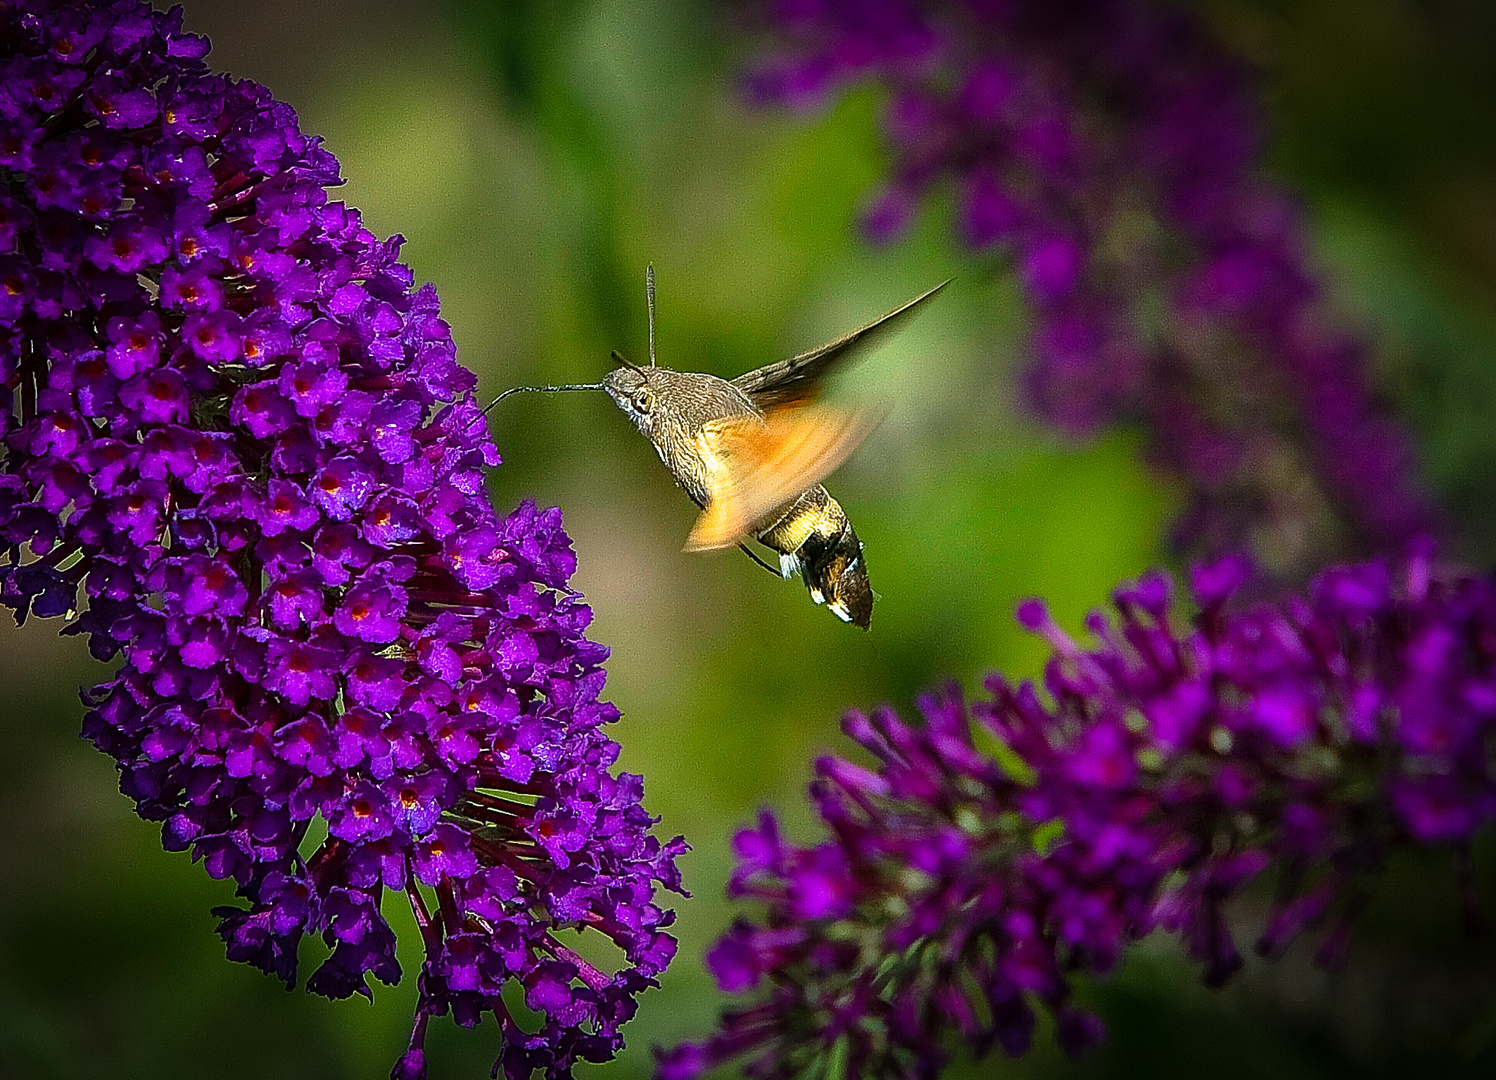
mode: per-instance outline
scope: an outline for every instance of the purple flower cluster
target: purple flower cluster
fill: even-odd
[[[86,693],[85,734],[118,762],[122,787],[173,849],[190,849],[213,877],[233,879],[247,906],[218,910],[228,953],[293,983],[302,935],[320,934],[332,951],[306,982],[312,991],[340,998],[401,977],[381,901],[387,889],[408,897],[426,945],[414,1037],[397,1075],[422,1076],[427,1019],[450,1012],[464,1026],[497,1016],[507,1076],[568,1075],[574,1060],[605,1061],[623,1044],[619,1029],[675,950],[654,888],[680,888],[673,860],[685,845],[654,838],[637,777],[609,772],[619,749],[601,730],[618,712],[600,699],[606,650],[584,637],[591,613],[566,583],[576,564],[558,514],[527,504],[501,519],[484,496],[484,469],[499,463],[432,291],[396,262],[400,240],[379,241],[323,189],[339,182],[337,163],[262,86],[214,75],[202,61],[209,44],[140,0],[101,4],[0,0],[0,379],[4,386],[0,596],[19,617],[66,615],[100,660],[119,658],[115,676]],[[583,958],[557,932],[590,927],[613,942],[624,959],[615,973]],[[512,981],[535,1016],[522,1028],[501,995]]]
[[[875,240],[899,234],[926,193],[947,182],[954,189],[959,230],[970,247],[1008,255],[1034,313],[1026,387],[1038,412],[1065,430],[1082,433],[1120,420],[1142,423],[1158,463],[1188,480],[1193,497],[1177,532],[1186,547],[1225,550],[1252,543],[1264,568],[1296,577],[1336,550],[1384,550],[1428,530],[1433,514],[1414,478],[1409,447],[1370,393],[1364,346],[1328,324],[1292,203],[1262,174],[1260,120],[1248,77],[1187,14],[1148,0],[761,0],[753,6],[776,33],[747,82],[754,100],[803,107],[861,79],[886,85],[885,136],[893,156],[890,179],[868,208],[864,225]]]
[[[1188,626],[1177,624],[1169,579],[1154,573],[1115,593],[1116,618],[1089,617],[1096,646],[1082,649],[1033,600],[1020,607],[1019,621],[1052,642],[1044,689],[989,678],[989,698],[966,709],[955,689],[920,701],[924,724],[908,725],[890,710],[848,714],[843,727],[877,762],[873,771],[833,757],[820,760],[811,793],[831,838],[808,848],[785,841],[771,814],[737,836],[732,894],[763,904],[761,921],[738,920],[707,956],[723,991],[758,994],[706,1042],[680,1046],[661,1056],[660,1076],[672,1080],[742,1055],[752,1076],[933,1077],[959,1044],[981,1055],[995,1045],[1014,1055],[1029,1048],[1038,1007],[1051,1012],[1061,1045],[1076,1053],[1103,1037],[1100,1021],[1072,1004],[1072,976],[1109,972],[1126,946],[1159,928],[1177,934],[1211,986],[1223,983],[1243,964],[1222,907],[1251,882],[1271,875],[1276,898],[1256,949],[1272,957],[1308,928],[1323,928],[1316,959],[1331,967],[1345,958],[1352,923],[1389,849],[1401,844],[1449,848],[1467,870],[1471,837],[1496,817],[1496,581],[1441,578],[1419,557],[1334,568],[1282,603],[1227,610],[1248,569],[1239,558],[1196,566],[1190,577],[1200,612]]]

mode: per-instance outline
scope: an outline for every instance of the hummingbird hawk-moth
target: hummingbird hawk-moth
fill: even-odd
[[[657,365],[654,344],[654,277],[652,265],[646,272],[650,364],[637,367],[614,350],[618,366],[599,383],[513,388],[498,396],[489,407],[516,391],[604,390],[650,442],[679,485],[702,511],[685,544],[687,552],[738,546],[754,560],[785,579],[800,573],[815,604],[824,604],[846,622],[868,629],[874,600],[859,538],[841,506],[820,483],[857,448],[882,418],[878,411],[840,409],[817,402],[825,375],[901,323],[948,282],[944,282],[868,324],[819,347],[726,380],[709,374],[674,371]],[[777,571],[745,545],[750,537],[778,555]]]

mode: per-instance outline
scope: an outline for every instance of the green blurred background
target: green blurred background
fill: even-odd
[[[845,749],[836,721],[847,706],[898,703],[950,676],[972,687],[987,668],[1031,674],[1043,654],[1011,624],[1015,601],[1039,593],[1071,626],[1118,581],[1160,561],[1180,491],[1145,468],[1132,435],[1069,444],[1019,414],[1012,385],[1025,317],[1009,277],[951,240],[949,205],[927,206],[907,240],[875,251],[850,226],[880,170],[876,95],[862,91],[813,116],[749,112],[734,93],[745,44],[711,4],[591,0],[411,5],[390,0],[188,0],[186,27],[211,35],[215,67],[268,84],[344,163],[345,197],[379,233],[403,232],[416,278],[437,284],[462,358],[489,393],[522,382],[595,380],[613,347],[644,356],[643,265],[657,266],[661,363],[728,376],[831,337],[954,274],[956,281],[906,332],[842,380],[841,393],[895,402],[893,414],[831,485],[864,538],[879,600],[871,635],[847,627],[734,552],[689,557],[678,550],[695,514],[648,447],[603,395],[511,398],[492,423],[505,460],[490,489],[503,510],[525,497],[562,506],[581,563],[575,580],[597,610],[592,636],[612,647],[609,693],[625,715],[613,731],[665,832],[689,838],[679,961],[644,1001],[613,1077],[647,1075],[650,1045],[704,1033],[719,1004],[699,957],[731,916],[722,896],[730,831],[766,803],[783,809],[793,831],[809,836],[801,795],[814,754]],[[0,630],[0,744],[9,776],[0,854],[0,1077],[382,1077],[403,1047],[420,959],[406,913],[391,905],[408,979],[365,1001],[327,1002],[225,961],[208,909],[233,897],[132,814],[108,760],[79,739],[76,687],[99,678],[81,643],[40,622]],[[1496,556],[1496,6],[1481,0],[1223,0],[1200,7],[1238,49],[1262,66],[1273,131],[1271,163],[1307,200],[1314,250],[1338,306],[1376,341],[1380,383],[1415,432],[1426,471],[1455,518],[1457,550],[1476,560]],[[1496,1065],[1496,948],[1460,934],[1452,870],[1434,859],[1399,862],[1365,920],[1351,969],[1333,978],[1314,972],[1303,947],[1219,993],[1202,990],[1171,942],[1149,941],[1088,998],[1107,1016],[1113,1037],[1098,1055],[1071,1065],[1042,1043],[1032,1058],[961,1067],[963,1076],[1489,1076]],[[432,1024],[433,1080],[486,1076],[497,1034]],[[1263,914],[1250,902],[1241,908],[1244,944]],[[1488,898],[1496,889],[1489,857],[1480,865]]]

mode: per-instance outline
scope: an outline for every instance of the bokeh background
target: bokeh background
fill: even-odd
[[[1167,532],[1183,493],[1143,463],[1138,436],[1121,432],[1076,444],[1025,417],[1013,385],[1026,314],[1003,266],[974,258],[952,239],[949,206],[927,206],[907,237],[886,248],[870,247],[852,226],[882,168],[875,92],[861,90],[810,116],[749,110],[737,90],[747,43],[715,5],[693,0],[463,0],[417,5],[388,0],[187,0],[186,27],[212,37],[214,67],[268,84],[344,163],[344,197],[382,234],[401,232],[417,279],[436,283],[462,359],[492,393],[517,383],[598,379],[612,347],[645,356],[644,265],[659,273],[659,356],[664,365],[729,376],[837,335],[951,275],[957,280],[908,330],[839,381],[846,397],[892,400],[895,411],[831,485],[863,537],[879,599],[870,635],[848,628],[734,552],[688,557],[679,550],[695,511],[604,395],[512,397],[492,417],[505,465],[492,476],[491,494],[504,510],[526,497],[561,506],[580,560],[575,582],[596,608],[593,637],[612,646],[609,695],[621,708],[622,767],[646,775],[647,806],[695,847],[682,865],[695,898],[679,903],[681,955],[630,1029],[630,1049],[607,1074],[647,1076],[650,1046],[705,1033],[719,1003],[699,958],[731,916],[722,896],[731,830],[770,803],[805,837],[802,791],[815,753],[846,749],[836,726],[844,708],[898,703],[951,676],[974,688],[985,669],[1032,674],[1044,655],[1010,618],[1017,599],[1042,594],[1072,627],[1120,580],[1168,559]],[[1314,256],[1342,316],[1375,342],[1378,384],[1413,434],[1425,476],[1452,515],[1456,554],[1489,565],[1496,546],[1496,8],[1483,0],[1225,0],[1195,6],[1262,74],[1274,169],[1305,200]],[[0,631],[0,754],[6,778],[0,860],[0,1077],[382,1077],[401,1051],[420,958],[406,911],[391,907],[408,979],[366,1001],[327,1002],[225,961],[209,909],[234,898],[133,815],[107,760],[78,738],[77,687],[99,679],[81,642],[39,622]],[[1203,991],[1173,944],[1146,942],[1113,980],[1088,992],[1113,1032],[1103,1051],[1075,1065],[1041,1043],[1030,1059],[965,1066],[959,1073],[1024,1076],[1486,1076],[1496,1067],[1496,947],[1460,932],[1453,872],[1437,860],[1398,862],[1363,923],[1351,968],[1332,978],[1310,968],[1307,946],[1217,992]],[[435,1023],[430,1044],[433,1079],[487,1076],[497,1033]],[[1481,862],[1489,929],[1496,927],[1491,851]]]

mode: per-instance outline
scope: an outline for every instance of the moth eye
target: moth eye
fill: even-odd
[[[646,388],[638,391],[633,399],[633,403],[636,410],[642,414],[646,414],[650,411],[653,401],[653,394]]]

